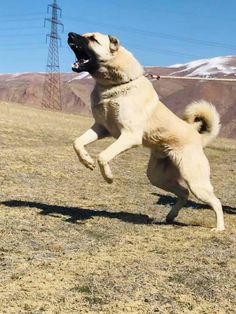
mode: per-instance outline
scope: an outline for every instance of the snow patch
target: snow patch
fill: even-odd
[[[210,77],[210,76],[219,74],[228,75],[232,74],[236,76],[236,66],[233,66],[229,65],[229,61],[230,62],[232,58],[231,56],[226,56],[228,57],[217,57],[210,59],[202,59],[194,61],[184,64],[178,64],[170,66],[168,67],[170,68],[175,67],[173,68],[184,67],[184,69],[171,73],[170,75],[176,75],[186,73],[186,76],[192,77],[193,76],[197,76]]]
[[[22,72],[20,73],[0,73],[1,76],[5,75],[9,75],[13,77],[22,76],[20,75],[29,74],[33,74],[30,72]]]
[[[185,66],[187,64],[174,64],[170,66],[167,67],[170,68],[177,68]]]
[[[82,73],[68,81],[69,82],[70,82],[74,80],[89,79],[91,79],[91,77],[89,73],[85,72],[83,73]]]

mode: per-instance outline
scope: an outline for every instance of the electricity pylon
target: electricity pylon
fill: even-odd
[[[47,21],[51,23],[51,33],[46,35],[46,42],[50,38],[49,46],[47,63],[46,68],[46,73],[44,85],[42,104],[43,107],[56,110],[62,110],[61,95],[60,70],[59,59],[59,53],[58,49],[59,47],[58,43],[61,39],[58,34],[58,25],[62,26],[62,31],[64,31],[64,26],[58,18],[58,10],[61,18],[62,10],[57,4],[56,0],[54,0],[52,4],[48,4],[47,13],[49,13],[51,8],[52,13],[51,18],[45,18],[44,23],[44,28]]]

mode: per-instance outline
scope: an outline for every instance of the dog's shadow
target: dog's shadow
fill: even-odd
[[[52,216],[61,215],[67,217],[66,221],[72,223],[76,223],[85,221],[94,217],[101,217],[113,219],[117,219],[121,220],[125,222],[137,224],[151,224],[155,221],[147,215],[134,213],[124,212],[111,212],[104,210],[97,210],[89,209],[78,207],[70,207],[64,206],[52,205],[36,202],[25,201],[19,200],[10,200],[6,201],[0,202],[0,204],[9,207],[23,207],[36,208],[41,210],[40,215],[48,215]]]
[[[176,197],[169,195],[163,195],[156,193],[150,193],[153,195],[158,196],[158,199],[157,204],[160,205],[173,205],[176,201]],[[185,208],[198,209],[209,209],[210,207],[208,205],[195,202],[196,201],[188,200],[187,204],[183,207]],[[236,215],[236,208],[234,207],[223,205],[222,204],[222,208],[225,213],[230,214]]]
[[[60,215],[67,217],[65,221],[72,223],[82,223],[85,221],[95,217],[102,217],[112,219],[117,219],[127,223],[138,224],[144,224],[149,225],[153,224],[158,225],[166,225],[166,222],[160,221],[155,220],[157,219],[152,218],[147,215],[139,213],[133,213],[120,211],[118,212],[112,212],[105,210],[99,210],[89,209],[78,207],[70,207],[64,206],[52,205],[36,202],[17,200],[10,200],[6,201],[0,202],[0,204],[10,208],[17,207],[22,207],[36,208],[41,210],[40,215],[48,215],[56,217]],[[177,222],[172,223],[177,226],[189,226],[183,223]]]
[[[6,201],[0,202],[0,204],[10,208],[13,207],[22,207],[36,208],[41,210],[40,213],[42,215],[48,215],[58,217],[58,215],[68,217],[64,220],[71,223],[82,223],[87,220],[91,219],[95,217],[102,217],[112,219],[117,219],[127,223],[138,224],[147,224],[166,225],[166,222],[160,221],[155,220],[157,219],[152,218],[145,214],[139,213],[133,213],[122,211],[116,212],[112,212],[105,210],[92,209],[88,209],[80,207],[73,207],[54,205],[47,204],[36,202],[17,200],[8,200]],[[162,195],[155,193],[151,194],[158,196],[157,205],[168,205],[168,208],[176,202],[176,198],[169,195]],[[209,208],[209,206],[205,205],[189,200],[185,208],[199,209],[200,208]],[[225,213],[232,214],[236,214],[236,208],[228,206],[222,206]],[[190,225],[178,222],[174,222],[173,225],[186,227]]]

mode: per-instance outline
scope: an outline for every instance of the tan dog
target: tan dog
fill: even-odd
[[[190,190],[196,198],[212,207],[215,211],[217,222],[216,231],[224,230],[224,222],[221,204],[214,194],[210,179],[210,168],[203,149],[218,133],[220,127],[218,114],[213,106],[203,101],[188,106],[185,112],[185,121],[179,118],[166,107],[159,99],[151,83],[144,76],[142,67],[130,52],[120,46],[118,39],[114,37],[97,33],[90,33],[82,36],[70,32],[68,42],[78,60],[72,67],[75,72],[88,71],[97,82],[91,96],[92,110],[95,121],[94,125],[74,142],[74,148],[81,162],[90,169],[94,169],[95,163],[86,150],[85,145],[110,135],[117,139],[114,143],[99,154],[98,161],[104,179],[109,183],[113,183],[113,177],[109,162],[116,156],[125,151],[142,144],[150,148],[151,152],[147,173],[149,179],[152,184],[167,191],[174,193],[179,198],[167,216],[167,222],[172,222],[182,207],[186,204]]]

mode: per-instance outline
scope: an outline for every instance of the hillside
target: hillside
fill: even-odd
[[[162,101],[172,110],[176,113],[181,116],[185,106],[194,100],[205,99],[215,104],[221,116],[222,127],[221,132],[222,137],[236,138],[236,86],[235,82],[223,81],[207,81],[201,80],[202,77],[231,78],[236,78],[236,57],[219,57],[210,59],[199,60],[184,64],[175,65],[170,67],[163,68],[159,67],[146,67],[146,72],[164,75],[190,77],[199,77],[199,80],[163,79],[152,82]],[[0,100],[20,103],[36,107],[41,107],[41,102],[43,90],[44,74],[40,73],[24,73],[22,74],[8,74],[0,75]],[[90,96],[94,83],[92,78],[86,73],[79,74],[69,73],[65,73],[61,75],[62,87],[62,98],[63,112],[76,113],[86,115],[90,115]]]
[[[79,162],[72,148],[73,139],[91,125],[91,119],[77,115],[49,112],[15,104],[0,102],[0,185],[0,263],[1,269],[0,292],[0,313],[21,313],[101,313],[106,314],[125,313],[146,314],[153,313],[172,314],[193,313],[211,313],[230,314],[235,312],[235,260],[236,196],[235,192],[236,166],[236,141],[219,139],[205,150],[211,164],[212,180],[216,193],[223,203],[226,231],[222,233],[214,233],[209,230],[215,223],[214,213],[206,207],[192,199],[180,214],[175,225],[166,225],[164,221],[170,205],[175,201],[174,197],[150,185],[145,174],[149,152],[141,147],[122,154],[111,163],[115,178],[114,184],[109,185],[104,182],[97,168],[92,172],[82,166]],[[94,158],[113,140],[101,140],[91,145],[89,150]]]
[[[21,103],[28,106],[31,106],[40,108],[42,100],[43,93],[44,79],[44,73],[18,73],[16,74],[4,74],[0,75],[0,100]],[[62,98],[63,111],[69,113],[78,113],[88,115],[90,114],[90,110],[89,106],[84,102],[89,100],[87,98],[83,101],[83,96],[80,97],[80,94],[84,94],[81,86],[82,84],[78,88],[78,94],[73,88],[73,84],[70,84],[70,80],[72,80],[75,75],[71,74],[62,74],[61,78]]]

